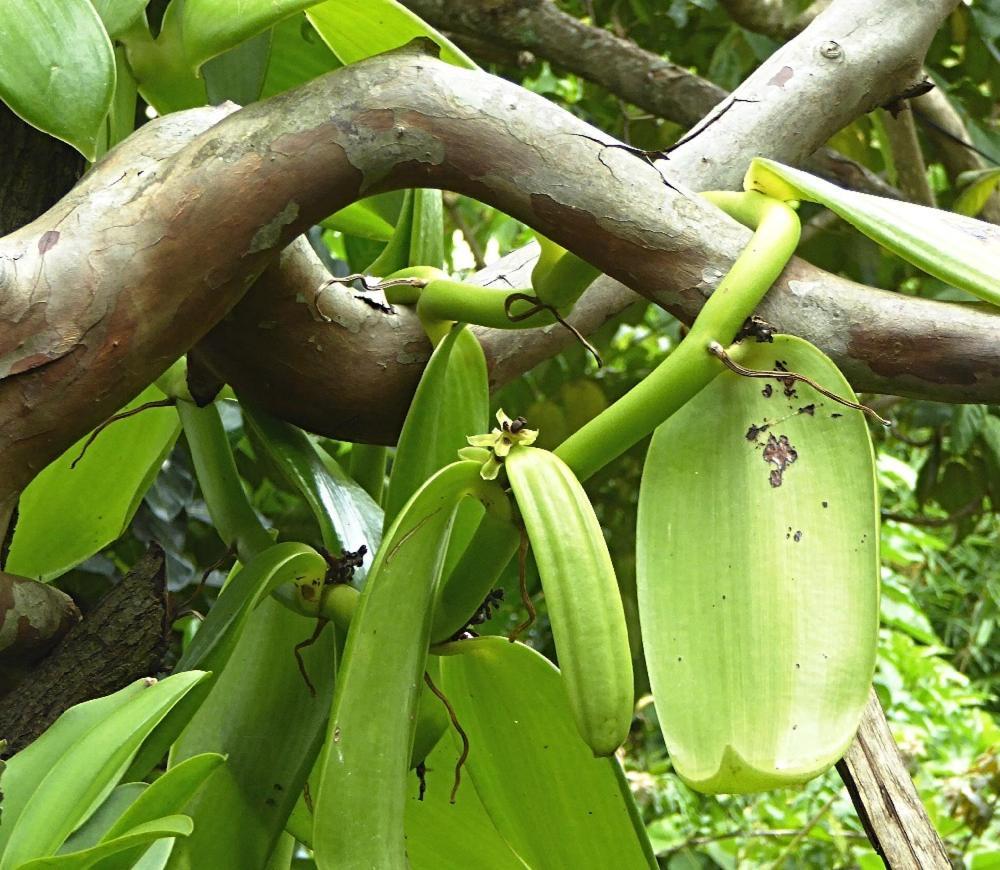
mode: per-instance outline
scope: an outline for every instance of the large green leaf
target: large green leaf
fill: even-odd
[[[257,100],[260,96],[268,68],[271,48],[271,31],[266,30],[224,52],[205,64],[201,72],[204,79],[208,101],[214,105],[229,100],[245,106]]]
[[[99,16],[89,0],[61,0],[55,3],[44,0],[5,0],[0,6],[0,97],[13,111],[30,124],[72,145],[90,160],[96,159],[99,136],[115,90],[115,63],[111,42]]]
[[[869,237],[927,273],[996,305],[1000,305],[1000,229],[991,224],[928,207],[844,189],[802,171],[762,158],[755,158],[747,175],[746,187],[784,198],[800,198],[823,204]]]
[[[82,851],[35,859],[19,865],[19,870],[84,870],[103,865],[105,859],[120,857],[123,853],[140,855],[153,841],[169,838],[189,836],[193,829],[193,823],[187,815],[173,815],[140,824],[116,837]],[[134,861],[130,861],[125,867],[134,867]]]
[[[453,770],[458,749],[452,739],[443,739],[426,759],[426,792],[421,800],[417,776],[411,776],[405,819],[407,854],[412,870],[469,870],[470,856],[474,854],[476,870],[527,870],[528,866],[517,855],[497,831],[471,783],[467,781],[457,791],[455,804],[450,803]]]
[[[168,866],[176,868],[251,868],[265,865],[313,765],[322,742],[331,701],[336,660],[332,628],[327,628],[313,644],[301,651],[303,666],[318,694],[311,695],[297,664],[294,647],[312,636],[317,621],[301,617],[268,598],[254,612],[228,664],[212,687],[211,693],[171,751],[171,770],[185,759],[203,752],[222,752],[228,757],[225,765],[219,767],[184,811],[194,819],[196,829],[190,838],[176,843]]]
[[[140,680],[109,697],[70,708],[45,734],[9,761],[4,776],[4,823],[0,830],[0,870],[11,870],[27,860],[53,855],[69,834],[101,804],[116,784],[144,739],[171,707],[207,675],[193,670],[158,682]]]
[[[637,584],[645,655],[659,719],[675,770],[694,787],[706,792],[741,792],[799,783],[819,774],[840,758],[853,737],[868,695],[875,661],[879,582],[878,515],[873,454],[864,417],[797,382],[787,387],[725,372],[656,430],[645,465],[639,500],[637,544]],[[771,344],[754,344],[738,349],[742,365],[772,371],[781,364],[854,401],[850,386],[829,359],[801,339],[781,335]]]
[[[532,868],[566,867],[653,868],[657,867],[623,775],[615,758],[596,758],[579,736],[559,672],[547,660],[529,648],[497,637],[485,637],[452,645],[458,653],[442,658],[442,687],[468,736],[471,748],[465,772],[497,830],[517,855]]]
[[[185,52],[190,66],[196,70],[206,61],[230,49],[282,20],[318,2],[318,0],[185,0],[183,7],[182,28]]]
[[[312,510],[320,529],[324,545],[329,552],[355,551],[363,545],[368,547],[362,567],[357,573],[358,582],[363,581],[380,541],[381,510],[361,487],[341,472],[338,476],[328,468],[326,454],[320,451],[303,431],[292,425],[271,416],[247,403],[241,402],[245,425],[255,439],[254,444],[266,451],[268,457],[294,487],[298,489]]]
[[[418,37],[430,38],[441,47],[441,59],[461,67],[476,69],[476,64],[453,43],[395,0],[327,0],[308,9],[307,16],[329,47],[345,65],[401,46]]]
[[[84,441],[77,443],[42,471],[22,494],[19,504],[19,516],[6,567],[10,572],[45,581],[59,576],[96,553],[123,534],[179,433],[177,414],[172,408],[153,408],[109,425],[89,447],[75,468],[70,467],[82,451]],[[126,410],[165,396],[156,387],[150,386],[126,406]]]

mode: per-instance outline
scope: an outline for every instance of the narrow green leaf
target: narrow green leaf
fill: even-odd
[[[119,855],[123,852],[135,852],[140,853],[152,842],[163,838],[186,837],[193,831],[193,823],[188,816],[174,815],[141,824],[112,840],[105,841],[83,851],[36,859],[19,865],[18,870],[85,870],[103,864],[104,859]],[[131,867],[131,863],[123,866]]]
[[[109,425],[89,447],[74,469],[70,466],[80,455],[86,439],[81,440],[43,470],[22,494],[19,504],[19,515],[6,568],[10,572],[45,581],[59,576],[101,550],[123,533],[173,445],[179,431],[177,415],[172,408],[153,408]],[[156,387],[150,386],[126,406],[126,410],[165,396]]]
[[[467,778],[459,792],[472,784],[489,817],[512,850],[530,867],[551,867],[553,854],[559,854],[558,866],[572,867],[653,868],[657,867],[623,775],[615,758],[596,758],[579,736],[559,672],[543,657],[526,646],[495,637],[484,637],[451,645],[456,654],[442,657],[442,687],[468,735],[471,748],[465,771]]]
[[[252,613],[274,589],[287,582],[303,582],[307,587],[318,588],[325,576],[326,562],[311,546],[293,542],[283,542],[272,546],[258,555],[232,577],[175,667],[175,671],[210,670],[215,674],[225,673],[230,661],[252,621]],[[129,773],[135,776],[144,776],[163,756],[188,724],[205,700],[216,680],[214,676],[180,702],[163,720],[144,745]]]
[[[957,213],[971,217],[978,215],[1000,183],[1000,166],[974,172],[964,173],[958,177],[958,182],[965,185],[953,205],[953,210]]]
[[[225,759],[222,754],[207,752],[191,757],[173,767],[153,782],[121,815],[101,839],[102,843],[123,836],[131,830],[165,816],[178,814],[194,796]],[[135,865],[145,850],[141,845],[133,849],[122,850],[95,865],[95,870],[128,870]]]
[[[783,198],[800,198],[823,204],[869,237],[927,273],[996,305],[1000,305],[1000,227],[932,208],[847,190],[801,171],[764,158],[755,158],[745,181],[747,188],[770,192]]]
[[[747,792],[804,782],[832,766],[852,740],[869,692],[875,660],[879,594],[878,511],[873,455],[865,419],[860,412],[843,407],[799,382],[789,386],[723,373],[656,430],[645,464],[639,500],[637,542],[637,586],[645,654],[659,720],[674,768],[690,785],[704,792]],[[772,343],[739,347],[741,365],[771,371],[781,364],[854,401],[850,386],[828,358],[799,338],[780,336]]]
[[[46,745],[45,735],[10,760],[5,777],[6,802],[4,825],[0,835],[0,843],[3,847],[0,870],[11,870],[27,860],[53,855],[69,834],[99,806],[114,787],[144,739],[174,704],[207,675],[203,672],[194,671],[175,675],[151,685],[146,681],[139,681],[139,692],[134,685],[120,691],[128,698],[120,707],[105,703],[100,710],[110,708],[111,713],[95,722],[93,708],[71,718],[71,727],[62,728],[55,743],[61,743],[67,732],[74,732],[76,740],[54,755]],[[38,761],[43,756],[50,764],[40,771]]]
[[[434,189],[418,189],[414,191],[413,212],[413,223],[410,242],[409,266],[430,266],[436,268],[442,268],[444,261],[443,230],[443,206],[442,191]]]
[[[307,16],[329,47],[345,65],[401,46],[418,37],[428,37],[440,46],[442,60],[469,69],[477,69],[477,65],[453,43],[409,10],[394,0],[327,0],[308,9]]]
[[[387,221],[363,199],[335,213],[322,221],[320,225],[325,228],[377,241],[387,241],[393,236],[394,226]]]
[[[101,19],[108,34],[112,38],[117,37],[130,28],[142,15],[147,5],[150,0],[90,0]]]
[[[115,787],[108,797],[83,824],[73,832],[60,848],[59,854],[82,851],[95,845],[101,841],[121,816],[150,785],[145,782],[128,782]]]
[[[185,0],[183,7],[183,22],[184,46],[188,62],[193,70],[197,70],[208,60],[232,48],[282,20],[318,2],[318,0]]]
[[[115,64],[111,41],[93,5],[87,0],[61,0],[57,3],[39,0],[0,3],[0,98],[18,115],[30,124],[70,144],[90,160],[94,160],[103,123],[110,107],[115,88]]]
[[[241,402],[245,425],[292,485],[299,490],[311,508],[320,528],[324,545],[329,552],[338,554],[344,551],[355,551],[362,546],[368,547],[362,567],[357,573],[357,581],[362,583],[380,541],[379,525],[381,511],[362,488],[352,481],[342,471],[337,476],[328,467],[326,454],[319,450],[303,431],[292,425],[273,417],[245,402]]]
[[[386,500],[385,525],[391,523],[406,502],[433,473],[456,460],[458,450],[467,446],[467,436],[482,433],[489,429],[488,383],[485,358],[479,341],[465,325],[452,330],[435,349],[420,381],[404,422],[393,463]]]
[[[172,868],[263,868],[272,852],[321,747],[332,696],[336,657],[332,628],[326,628],[313,644],[301,648],[302,666],[317,691],[313,697],[297,664],[295,647],[310,640],[317,622],[295,614],[269,598],[254,611],[229,663],[213,685],[211,693],[171,751],[171,770],[185,759],[203,752],[218,752],[227,755],[226,765],[220,766],[184,810],[195,820],[194,835],[176,843],[168,866]]]

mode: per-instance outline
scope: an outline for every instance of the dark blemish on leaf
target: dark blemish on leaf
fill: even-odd
[[[796,669],[800,669],[800,663],[795,663],[795,667]]]
[[[682,662],[682,657],[678,656],[677,659],[677,660],[679,663]]]
[[[761,391],[762,396],[766,398],[770,398],[773,394],[773,388],[771,384],[767,384]]]
[[[815,404],[809,404],[799,408],[798,411],[799,414],[806,414],[810,416],[814,416],[815,410]]]
[[[273,786],[274,789],[278,791],[283,791],[283,787],[278,783],[275,783]]]
[[[726,600],[727,598],[728,597],[724,594],[720,597],[722,597],[722,600]]]
[[[834,419],[839,418],[843,416],[841,413],[831,413],[831,418]]]
[[[745,435],[746,440],[752,442],[756,442],[759,435],[761,434],[769,428],[769,424],[765,423],[759,426],[755,424],[751,424]]]
[[[266,805],[271,806],[276,806],[276,801],[273,797],[268,797],[265,801]]]
[[[54,247],[57,243],[60,237],[60,233],[55,230],[48,230],[41,235],[38,242],[38,254],[43,255]]]
[[[334,728],[333,736],[334,742],[340,742],[341,736],[341,730],[339,726]]]
[[[828,502],[826,501],[822,501],[821,504],[823,508],[828,508]]]
[[[769,474],[769,480],[772,487],[776,488],[782,485],[784,471],[799,458],[796,450],[790,443],[787,435],[781,435],[777,438],[771,433],[763,450],[762,457],[766,463],[776,466]]]
[[[802,530],[797,530],[793,536],[793,541],[797,543],[801,541],[802,535]]]

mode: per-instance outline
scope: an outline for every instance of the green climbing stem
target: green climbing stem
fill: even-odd
[[[723,370],[723,364],[706,350],[710,342],[717,341],[726,346],[730,345],[747,317],[751,314],[792,256],[798,243],[800,226],[796,212],[783,202],[752,192],[711,192],[703,195],[737,220],[755,229],[754,235],[713,294],[709,297],[686,338],[651,374],[615,403],[571,436],[555,450],[582,481],[588,478],[649,434],[660,424],[701,390]]]
[[[200,408],[194,403],[177,399],[177,409],[191,453],[198,481],[214,526],[225,544],[236,549],[238,557],[243,564],[248,564],[253,557],[273,544],[273,540],[261,523],[249,502],[236,468],[232,452],[216,406],[212,404]]]
[[[199,408],[195,403],[177,399],[177,409],[191,453],[196,475],[214,526],[225,544],[235,548],[240,562],[246,565],[256,556],[274,544],[272,537],[262,525],[251,505],[238,474],[230,445],[215,403]],[[326,618],[334,622],[338,632],[346,630],[360,593],[351,586],[338,586],[323,595],[318,609],[305,603],[293,584],[288,583],[274,591],[273,597],[292,610],[305,616]]]

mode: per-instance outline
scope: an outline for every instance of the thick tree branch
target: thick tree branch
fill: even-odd
[[[686,143],[673,150],[664,170],[698,190],[710,186],[738,189],[746,168],[744,153],[783,138],[786,162],[799,166],[833,133],[863,114],[890,101],[920,77],[923,60],[934,33],[959,0],[903,0],[897,3],[838,0],[817,17],[803,32],[772,55],[686,137]],[[711,127],[715,135],[709,140],[696,134]]]
[[[225,107],[171,117],[142,130],[92,172],[77,189],[37,221],[0,241],[0,319],[15,325],[0,337],[0,422],[0,478],[10,490],[22,486],[52,457],[122,404],[213,326],[293,237],[323,215],[365,194],[406,186],[440,186],[479,197],[588,256],[603,270],[684,312],[696,309],[745,243],[748,233],[701,200],[667,187],[656,169],[549,102],[485,74],[453,68],[426,56],[405,52],[354,65],[287,94],[234,113],[183,148],[178,140],[233,110]],[[967,350],[946,369],[898,371],[902,358],[920,357],[898,341],[890,344],[866,328],[840,331],[841,344],[881,375],[895,376],[904,385],[955,383],[973,393],[997,375],[995,358],[978,359]],[[822,272],[796,263],[780,282],[805,316],[824,309]],[[928,303],[890,297],[893,320]],[[369,392],[367,406],[353,409],[359,438],[367,431],[362,419],[377,397]],[[984,336],[995,319],[984,317]]]
[[[906,199],[915,203],[932,207],[936,205],[935,198],[927,177],[926,164],[919,143],[911,109],[906,100],[895,111],[881,110],[881,116],[887,139],[896,167],[899,186]]]
[[[412,10],[439,28],[473,39],[489,33],[495,43],[511,51],[527,51],[547,59],[589,81],[599,85],[625,101],[686,128],[694,126],[729,96],[726,91],[713,83],[605,29],[591,26],[562,11],[550,0],[402,0]],[[821,148],[804,163],[804,168],[844,186],[882,196],[898,198],[898,192],[867,169],[828,148]],[[803,28],[811,18],[803,18],[800,23]],[[474,44],[469,46],[473,54],[478,57]],[[492,53],[482,59],[494,60]]]

